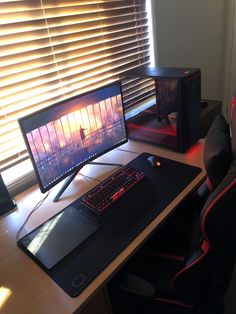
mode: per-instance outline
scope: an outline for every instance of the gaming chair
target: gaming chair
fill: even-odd
[[[114,279],[110,285],[111,299],[113,303],[114,313],[145,314],[195,313],[200,314],[224,314],[223,299],[229,285],[234,266],[236,254],[236,106],[232,106],[230,121],[230,127],[221,113],[216,117],[206,137],[204,151],[204,161],[207,174],[207,178],[201,186],[176,212],[173,217],[158,230],[137,255],[133,257]]]

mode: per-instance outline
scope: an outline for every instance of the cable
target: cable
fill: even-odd
[[[86,179],[86,180],[89,179],[97,181],[100,183],[103,181],[96,178],[85,175],[80,172],[78,173]]]
[[[18,241],[20,236],[20,234],[23,228],[24,228],[32,214],[40,207],[49,195],[51,191],[52,190],[49,190],[45,197],[38,202],[31,211],[22,225],[19,229],[16,234],[16,241]],[[87,180],[88,179],[89,179],[97,181],[100,183],[102,182],[102,181],[96,178],[91,177],[83,174],[80,172],[78,173],[82,176]]]
[[[32,214],[41,206],[49,195],[51,191],[52,190],[49,190],[45,197],[38,202],[31,211],[27,217],[22,225],[19,229],[16,234],[16,241],[18,241],[20,236],[20,234],[23,228],[24,228]]]
[[[141,154],[139,152],[131,151],[132,150],[127,150],[119,148],[115,149],[118,150],[131,153],[138,155]]]

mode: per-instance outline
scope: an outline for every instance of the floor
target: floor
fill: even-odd
[[[235,266],[234,272],[229,289],[225,298],[225,314],[236,314],[236,268]]]

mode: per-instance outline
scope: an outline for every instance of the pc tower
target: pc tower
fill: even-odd
[[[179,152],[185,152],[192,144],[196,143],[200,136],[201,118],[201,73],[199,69],[187,68],[174,68],[152,67],[143,66],[131,70],[124,73],[121,80],[124,87],[127,79],[137,77],[141,79],[145,79],[150,78],[153,82],[153,89],[154,93],[150,93],[151,96],[146,107],[142,104],[137,103],[126,112],[126,116],[129,138],[133,140],[139,140],[168,147]]]

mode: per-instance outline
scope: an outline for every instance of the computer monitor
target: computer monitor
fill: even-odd
[[[69,175],[75,176],[83,166],[96,158],[122,144],[127,142],[127,137],[121,89],[120,82],[116,83],[67,99],[41,110],[19,119],[19,123],[36,175],[40,189],[43,193],[47,191]]]

